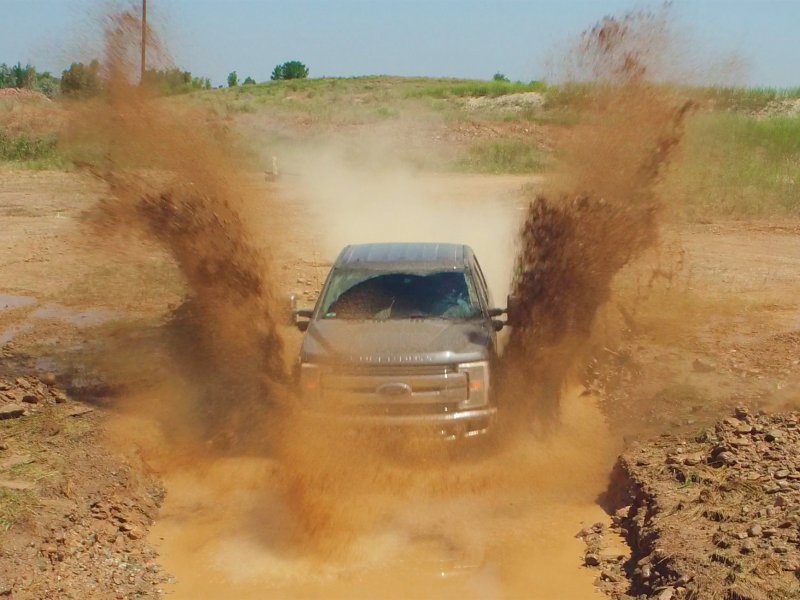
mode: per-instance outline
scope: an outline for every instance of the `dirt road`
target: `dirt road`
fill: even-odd
[[[629,272],[621,283],[621,303],[634,308],[630,316],[638,331],[609,343],[605,373],[616,374],[625,385],[608,386],[601,410],[576,387],[565,406],[562,428],[549,440],[522,439],[478,460],[426,465],[421,480],[402,462],[387,461],[386,470],[415,485],[403,494],[392,488],[362,499],[364,513],[382,524],[356,536],[334,556],[316,556],[295,543],[281,494],[281,469],[269,455],[256,453],[185,461],[172,459],[169,432],[161,432],[142,412],[119,410],[125,398],[106,410],[107,444],[120,453],[139,451],[166,484],[166,501],[149,540],[159,548],[163,565],[175,576],[174,598],[325,597],[434,595],[444,597],[590,598],[596,573],[582,566],[583,543],[573,537],[580,529],[607,518],[597,504],[624,435],[674,428],[695,428],[719,418],[734,402],[775,402],[776,393],[798,387],[797,370],[778,342],[780,335],[797,330],[800,260],[795,223],[727,224],[684,225],[672,233],[684,253],[684,265],[666,285],[661,281],[636,304],[642,276]],[[99,242],[81,232],[80,215],[105,193],[103,187],[77,174],[0,172],[0,341],[5,370],[58,371],[68,384],[91,381],[86,358],[116,342],[127,345],[158,325],[184,294],[174,266],[160,249],[134,237]],[[398,172],[375,176],[333,169],[289,182],[253,185],[278,194],[282,212],[254,211],[249,226],[266,247],[281,239],[274,256],[283,292],[299,289],[310,303],[339,247],[348,242],[430,239],[471,243],[480,257],[499,304],[511,277],[511,236],[519,216],[520,187],[537,181],[518,177],[466,176],[414,177]],[[300,334],[286,328],[287,360],[291,360]],[[694,369],[696,359],[713,368]]]
[[[491,457],[434,468],[393,464],[388,456],[386,469],[419,469],[425,474],[405,472],[408,479],[430,478],[430,489],[408,494],[390,487],[380,495],[360,497],[360,508],[382,524],[353,538],[333,556],[314,556],[292,541],[291,514],[280,497],[280,468],[267,458],[249,457],[224,458],[166,476],[168,497],[151,537],[167,570],[176,576],[175,598],[405,598],[409,597],[595,599],[594,574],[582,566],[583,543],[574,537],[577,531],[609,519],[596,503],[619,447],[611,441],[599,410],[588,400],[572,394],[565,411],[565,427],[548,442],[522,441]],[[401,502],[387,503],[382,495],[401,495]],[[607,551],[625,554],[624,544]]]

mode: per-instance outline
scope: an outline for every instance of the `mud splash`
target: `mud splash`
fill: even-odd
[[[530,203],[521,231],[513,285],[515,322],[506,353],[504,396],[527,420],[538,419],[547,422],[557,418],[560,393],[591,335],[596,313],[609,300],[612,281],[620,270],[658,242],[658,223],[666,206],[656,188],[682,137],[684,123],[694,104],[681,94],[656,82],[658,54],[668,33],[666,13],[635,12],[618,19],[609,16],[583,34],[572,58],[589,80],[571,84],[574,106],[578,108],[581,121],[558,145],[559,168],[547,190]],[[536,389],[534,404],[519,391]]]
[[[134,55],[141,23],[129,12],[108,17],[105,39],[105,92],[102,97],[74,107],[65,136],[65,145],[78,165],[109,185],[109,194],[88,217],[92,232],[101,240],[110,235],[124,235],[156,242],[174,258],[188,291],[187,301],[175,312],[169,334],[171,362],[189,383],[186,390],[194,397],[190,420],[202,429],[213,427],[217,439],[232,443],[256,414],[263,415],[265,407],[280,398],[279,387],[285,376],[281,354],[282,342],[277,332],[275,302],[268,258],[258,249],[245,225],[247,204],[255,201],[252,188],[243,183],[248,177],[239,166],[235,141],[199,113],[172,107],[136,81]],[[159,41],[151,36],[149,52],[155,55],[165,54]]]

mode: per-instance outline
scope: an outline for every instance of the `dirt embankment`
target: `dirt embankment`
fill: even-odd
[[[23,600],[102,598],[157,598],[168,578],[156,562],[156,552],[143,540],[157,514],[164,492],[157,480],[135,459],[115,456],[102,441],[99,410],[76,400],[61,387],[52,374],[41,377],[11,375],[3,363],[0,379],[0,525],[5,532],[0,538],[0,596]]]
[[[603,528],[587,529],[579,534],[587,544],[586,564],[599,569],[598,585],[614,598],[644,597],[662,600],[689,598],[719,598],[729,600],[759,600],[800,597],[800,413],[752,414],[741,406],[729,417],[694,437],[666,435],[647,443],[631,445],[620,458],[610,490],[609,505],[614,512],[614,530],[627,538],[633,553],[629,561],[603,551]]]

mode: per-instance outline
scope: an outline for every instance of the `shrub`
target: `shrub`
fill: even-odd
[[[25,135],[20,135],[13,137],[9,135],[2,129],[0,129],[0,160],[11,161],[27,161],[48,159],[52,159],[56,156],[57,148],[57,139],[53,136],[38,138]]]
[[[493,77],[493,81],[508,82],[509,82],[509,79],[503,74],[499,72],[496,72]]]
[[[36,74],[36,80],[35,89],[38,91],[51,98],[57,95],[60,91],[60,81],[48,72],[44,72]]]
[[[238,76],[235,70],[228,74],[227,81],[228,87],[234,87],[238,86]]]
[[[256,81],[251,77],[249,76],[244,80],[243,85],[255,85],[256,83]]]

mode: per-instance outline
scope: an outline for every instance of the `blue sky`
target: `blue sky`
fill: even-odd
[[[196,75],[210,76],[215,83],[223,83],[231,69],[260,81],[268,79],[274,64],[298,59],[309,65],[311,77],[379,74],[487,78],[500,71],[516,81],[548,77],[548,61],[581,32],[605,15],[661,4],[613,0],[425,0],[147,0],[152,22],[166,39],[176,64]],[[745,66],[735,75],[735,84],[786,87],[800,86],[800,0],[674,0],[672,16],[690,55],[705,63],[735,58]],[[97,40],[98,18],[109,6],[131,4],[125,0],[1,0],[0,5],[0,62],[29,62],[44,70],[59,72],[73,60],[85,58]]]

